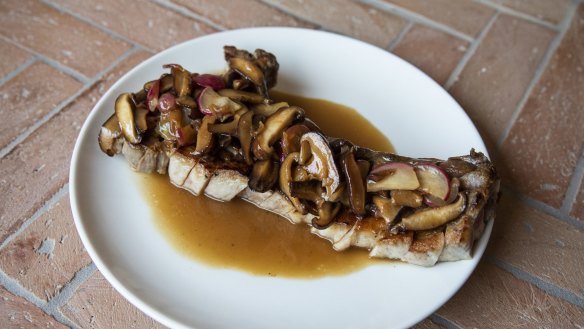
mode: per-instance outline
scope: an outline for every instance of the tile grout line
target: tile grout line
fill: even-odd
[[[181,15],[195,20],[203,23],[217,30],[222,31],[227,30],[227,28],[213,21],[208,18],[193,12],[187,8],[176,4],[169,1],[161,0],[150,0],[154,3],[162,7],[170,10]]]
[[[90,78],[74,69],[68,67],[52,59],[48,58],[44,56],[40,56],[39,55],[38,60],[58,70],[71,76],[84,84],[86,84],[91,80]]]
[[[479,46],[482,42],[492,27],[499,16],[499,12],[496,12],[489,20],[485,25],[476,38],[470,43],[466,52],[461,59],[457,65],[451,73],[447,81],[444,85],[444,89],[449,90],[458,80],[460,75],[470,60],[474,55]]]
[[[584,230],[584,222],[574,219],[567,215],[566,215],[559,210],[540,201],[533,199],[518,192],[506,186],[502,186],[502,191],[509,194],[518,199],[526,205],[534,209],[547,215],[551,216],[580,230]]]
[[[507,15],[522,19],[529,22],[545,27],[557,32],[559,29],[558,25],[554,25],[554,24],[522,12],[496,3],[494,3],[488,0],[473,0],[476,2],[499,11],[500,12]]]
[[[0,285],[14,295],[22,298],[29,302],[47,314],[53,317],[56,321],[73,328],[78,328],[78,326],[60,312],[59,308],[67,302],[79,286],[89,278],[97,269],[93,263],[89,263],[88,265],[82,268],[74,274],[73,278],[67,283],[65,285],[58,294],[47,302],[41,299],[33,293],[24,287],[15,279],[9,276],[0,269]]]
[[[63,316],[60,312],[54,313],[52,311],[48,306],[49,304],[45,301],[41,299],[33,293],[25,288],[15,279],[9,276],[3,271],[0,268],[0,286],[4,287],[8,291],[14,295],[22,298],[29,302],[41,310],[46,314],[52,316],[56,321],[66,325],[72,328],[76,328],[75,324],[73,324],[70,320]]]
[[[573,205],[577,200],[578,193],[581,185],[584,178],[584,147],[582,147],[579,158],[577,161],[574,171],[572,175],[561,206],[559,210],[563,215],[569,216],[571,209]]]
[[[311,20],[307,17],[300,16],[286,9],[286,7],[280,6],[274,3],[269,2],[269,0],[255,0],[287,16],[289,16],[303,23],[314,25],[314,27],[305,27],[308,29],[312,29],[339,34],[339,32],[332,31],[327,29],[320,24],[322,23]]]
[[[286,15],[292,17],[297,20],[310,24],[315,25],[313,29],[328,32],[339,34],[343,34],[341,33],[324,27],[321,23],[307,17],[302,16],[290,11],[284,6],[274,3],[269,2],[269,0],[257,0],[257,1]]]
[[[2,77],[0,79],[0,86],[4,85],[7,82],[19,74],[24,71],[34,63],[36,62],[36,56],[32,55],[31,58],[28,59],[23,63],[18,66],[13,70]]]
[[[515,277],[520,280],[534,285],[548,294],[552,296],[556,297],[581,308],[584,308],[584,299],[569,291],[554,284],[545,281],[502,260],[493,256],[489,256],[485,259],[491,263],[511,274]]]
[[[565,35],[575,14],[576,10],[575,9],[576,5],[573,1],[566,15],[566,16],[559,26],[559,30],[550,43],[531,80],[517,106],[513,112],[496,144],[497,148],[501,147],[501,146],[506,139],[517,120],[529,98],[542,76]]]
[[[35,122],[3,148],[0,151],[0,160],[8,154],[19,144],[28,137],[41,126],[57,114],[64,108],[70,104],[78,97],[88,90],[107,73],[117,65],[137,51],[137,47],[131,48],[113,61],[103,70],[94,77],[86,82],[73,94],[57,104],[53,109],[40,119]]]
[[[429,316],[430,321],[436,324],[444,327],[447,329],[462,329],[462,327],[461,327],[455,323],[447,319],[435,312]]]
[[[15,279],[6,274],[1,268],[0,271],[0,285],[8,291],[13,294],[19,297],[23,298],[37,307],[43,309],[47,303],[43,300],[30,291],[25,288]]]
[[[93,27],[115,39],[125,42],[134,47],[147,51],[151,53],[155,51],[139,43],[124,36],[101,25],[95,22],[90,19],[85,17],[80,14],[73,11],[59,4],[52,1],[45,0],[41,0],[41,2],[47,5],[60,12],[73,17],[78,20],[87,24]]]
[[[10,39],[0,35],[0,39],[1,39],[14,45],[19,48],[28,52],[33,55],[35,59],[44,63],[60,71],[69,75],[75,79],[83,83],[86,83],[90,80],[85,75],[72,68],[66,66],[44,55],[39,53],[32,49],[20,44],[14,42]]]
[[[390,52],[393,52],[394,48],[401,42],[406,34],[410,31],[414,24],[413,22],[408,20],[404,26],[398,34],[389,44],[385,49]]]
[[[97,271],[96,265],[92,262],[83,267],[75,273],[72,279],[64,285],[64,286],[57,295],[50,299],[46,305],[46,309],[50,311],[52,315],[53,313],[60,313],[59,308],[66,304],[70,299],[78,288],[90,277]]]
[[[4,248],[19,235],[31,224],[49,210],[57,203],[68,193],[68,183],[66,183],[54,194],[40,207],[33,213],[33,215],[24,221],[17,230],[5,238],[0,245],[0,251]]]
[[[473,42],[474,37],[468,35],[446,25],[435,21],[422,15],[389,3],[378,0],[357,0],[360,2],[381,10],[388,12],[418,24],[426,26],[453,36],[468,42]]]

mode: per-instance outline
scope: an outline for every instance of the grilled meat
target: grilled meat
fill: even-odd
[[[259,49],[253,54],[227,45],[224,50],[229,67],[224,75],[192,74],[178,64],[167,65],[172,71],[149,83],[137,93],[124,93],[118,97],[114,114],[103,125],[98,139],[102,151],[110,156],[121,152],[135,171],[168,173],[171,183],[192,193],[227,202],[238,197],[287,219],[294,224],[308,224],[312,233],[330,241],[335,251],[354,247],[369,249],[371,257],[389,258],[423,266],[431,266],[440,261],[453,261],[471,258],[474,241],[482,235],[486,222],[493,219],[499,186],[496,170],[486,156],[473,150],[467,155],[442,160],[409,158],[359,147],[346,140],[324,136],[316,125],[305,116],[303,109],[284,103],[275,103],[268,97],[268,89],[275,85],[279,66],[274,55]]]

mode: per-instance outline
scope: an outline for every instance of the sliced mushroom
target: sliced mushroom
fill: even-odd
[[[140,133],[145,133],[148,128],[148,123],[147,116],[149,112],[145,105],[141,104],[142,105],[137,106],[136,110],[135,119],[136,127]]]
[[[240,57],[234,57],[229,59],[229,65],[231,69],[239,73],[243,77],[247,79],[253,83],[257,87],[258,93],[263,96],[267,96],[267,87],[262,70],[252,61],[248,59]]]
[[[203,154],[208,153],[211,149],[213,145],[213,134],[208,130],[208,126],[216,122],[217,118],[216,116],[206,115],[202,120],[201,126],[198,131],[196,141],[195,154]]]
[[[459,193],[457,200],[453,203],[445,206],[434,208],[427,208],[419,210],[408,216],[404,216],[400,225],[407,230],[415,230],[413,231],[432,229],[447,223],[457,218],[464,210],[466,206],[466,198],[463,193]]]
[[[160,88],[159,92],[162,93],[168,92],[169,91],[174,88],[174,79],[172,75],[170,74],[163,74],[160,79]]]
[[[320,181],[316,180],[311,180],[309,181],[294,181],[289,183],[289,190],[291,196],[297,198],[311,201],[317,205],[324,202],[324,198],[322,186]]]
[[[422,206],[423,202],[423,198],[420,194],[413,191],[407,190],[391,190],[391,198],[396,205],[401,206],[405,206],[415,208]]]
[[[267,119],[262,129],[258,133],[257,137],[254,141],[253,146],[253,152],[256,158],[261,159],[268,159],[272,157],[273,151],[272,145],[281,137],[284,130],[294,122],[294,121],[304,117],[304,111],[300,108],[295,106],[280,109],[274,114]]]
[[[318,217],[314,217],[312,220],[312,226],[318,229],[324,229],[331,225],[341,209],[341,203],[325,202],[318,208]]]
[[[195,109],[197,108],[197,104],[195,100],[190,96],[186,95],[187,96],[183,96],[176,98],[176,104],[180,106],[189,108],[190,109]]]
[[[359,167],[354,157],[353,152],[350,151],[345,153],[341,156],[340,164],[347,183],[349,199],[352,211],[356,216],[361,217],[365,215],[366,191],[364,180]]]
[[[340,176],[334,161],[333,155],[327,141],[322,134],[315,132],[310,132],[303,135],[300,142],[301,146],[299,162],[308,173],[314,179],[320,180],[326,191],[326,200],[330,200],[333,194],[340,187]]]
[[[115,102],[115,112],[118,119],[121,130],[124,137],[127,141],[133,144],[140,143],[142,137],[135,125],[134,116],[136,109],[134,101],[130,93],[123,93],[118,96]]]
[[[277,75],[279,68],[279,64],[275,55],[266,51],[262,49],[255,49],[254,55],[256,59],[255,63],[261,69],[264,74],[264,79],[268,89],[269,89],[275,86],[277,82]]]
[[[291,195],[290,185],[294,179],[294,171],[295,167],[298,162],[298,153],[292,153],[287,156],[282,163],[280,167],[279,180],[279,185],[280,189],[288,198],[292,203],[296,209],[298,211],[303,214],[306,214],[306,208],[299,199]]]
[[[282,108],[289,107],[289,104],[285,102],[277,102],[279,103],[265,104],[267,103],[260,104],[256,104],[251,106],[250,109],[256,113],[256,114],[261,115],[265,117],[268,117],[272,115],[277,111]]]
[[[247,111],[240,117],[237,128],[237,136],[239,140],[244,158],[247,164],[252,164],[253,161],[251,153],[251,148],[253,136],[253,121],[254,111]]]
[[[187,146],[192,145],[196,143],[197,135],[200,123],[200,121],[194,121],[194,122],[185,126],[181,127],[177,130],[177,141],[180,146]]]
[[[300,151],[300,140],[302,135],[310,131],[310,130],[306,125],[302,124],[297,124],[288,128],[283,132],[281,142],[282,154],[285,158],[288,154]]]
[[[248,80],[246,79],[235,79],[232,84],[233,88],[233,89],[238,90],[246,89],[248,87],[253,84]]]
[[[359,159],[361,160],[356,160],[362,177],[367,177],[368,174],[371,166],[369,162],[367,160],[363,160]]]
[[[176,64],[169,64],[162,66],[165,68],[170,68],[173,79],[173,86],[177,97],[180,97],[188,95],[191,93],[192,84],[190,71],[189,72],[180,65]]]
[[[402,208],[402,206],[398,206],[390,199],[380,196],[372,196],[372,201],[376,208],[376,216],[380,217],[385,219],[386,223],[390,224],[394,222]]]
[[[230,89],[222,89],[217,92],[220,96],[228,97],[233,100],[245,103],[258,104],[262,104],[267,103],[270,101],[259,94],[245,91]]]
[[[254,163],[252,170],[250,175],[248,184],[251,189],[258,192],[265,192],[272,189],[278,180],[279,174],[279,163],[275,162],[271,160],[262,160]]]
[[[166,140],[170,140],[173,141],[177,139],[178,135],[178,129],[184,125],[183,119],[183,115],[182,111],[178,109],[175,109],[170,111],[161,113],[160,118],[158,129],[159,134]]]
[[[145,101],[147,97],[147,92],[144,90],[142,89],[137,92],[133,94],[133,97],[136,103],[139,104]]]
[[[123,141],[120,137],[122,133],[120,128],[118,119],[115,113],[111,115],[104,123],[101,128],[99,133],[98,140],[101,150],[109,156],[112,156],[120,152]]]
[[[231,121],[224,123],[220,123],[210,124],[208,128],[210,132],[215,133],[226,134],[232,136],[237,136],[238,132],[238,128],[240,119],[242,115],[248,112],[247,109],[241,109],[235,113]]]

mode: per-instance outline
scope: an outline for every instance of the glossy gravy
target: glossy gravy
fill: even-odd
[[[216,267],[236,269],[257,275],[284,277],[311,278],[349,273],[362,268],[373,262],[365,250],[352,249],[341,252],[334,251],[329,242],[310,233],[307,225],[293,225],[285,219],[239,199],[226,203],[219,202],[203,196],[196,197],[188,192],[173,186],[169,181],[167,176],[142,174],[138,176],[148,203],[151,207],[156,224],[170,242],[179,252],[200,262]],[[386,137],[355,111],[350,108],[324,100],[304,98],[273,91],[270,95],[276,100],[282,100],[304,108],[308,117],[315,121],[327,135],[346,138],[357,144],[383,151],[394,151]]]

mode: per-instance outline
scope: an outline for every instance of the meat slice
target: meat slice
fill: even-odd
[[[355,236],[352,245],[363,248],[370,249],[374,247],[376,243],[384,234],[387,230],[387,225],[384,219],[376,217],[367,217],[357,221],[355,232]]]
[[[405,255],[408,251],[412,245],[414,233],[411,231],[400,233],[393,234],[388,231],[381,239],[377,240],[370,252],[370,256],[373,257],[395,259],[403,259]]]
[[[206,167],[203,163],[195,160],[195,164],[190,171],[182,186],[179,186],[189,191],[193,194],[199,196],[205,189],[211,178],[212,171]]]
[[[439,257],[443,250],[445,242],[444,233],[440,230],[431,230],[427,231],[417,231],[414,235],[413,241],[407,253],[402,258],[403,261],[413,264],[429,267],[434,265],[438,261]]]
[[[212,173],[204,191],[205,195],[216,200],[225,202],[231,200],[247,187],[248,183],[248,177],[234,170],[224,169],[217,169]],[[193,169],[192,173],[196,169]]]
[[[196,163],[195,159],[189,157],[177,152],[171,156],[169,161],[168,172],[170,180],[172,184],[178,187],[182,187],[190,173]]]
[[[168,157],[164,151],[162,144],[154,138],[151,138],[140,144],[132,144],[124,140],[122,145],[121,152],[124,156],[132,169],[139,172],[150,173],[156,172],[160,174],[166,174],[169,161]]]

